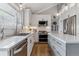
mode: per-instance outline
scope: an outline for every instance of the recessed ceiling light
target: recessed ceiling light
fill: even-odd
[[[21,3],[19,5],[21,11],[23,8],[23,4]]]
[[[20,8],[24,6],[23,5],[21,2],[19,5]]]
[[[56,16],[59,16],[61,14],[57,13]]]
[[[75,3],[70,3],[69,7],[71,8],[77,4]]]

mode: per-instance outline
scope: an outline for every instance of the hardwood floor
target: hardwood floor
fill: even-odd
[[[49,51],[48,44],[46,43],[38,43],[34,45],[33,50],[31,56],[49,56]]]
[[[48,47],[48,43],[44,42],[39,42],[41,43],[35,43],[35,44],[32,51],[31,56],[52,56],[53,54],[53,56],[55,55],[50,52],[54,52]],[[22,51],[17,54],[14,55],[16,56],[27,56],[26,47],[22,50]]]
[[[26,46],[22,49],[23,50],[13,56],[27,56],[27,47]]]

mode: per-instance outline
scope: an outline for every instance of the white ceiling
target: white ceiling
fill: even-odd
[[[55,14],[56,11],[57,13],[57,6],[56,8],[57,4],[58,3],[23,3],[22,6],[23,4],[23,8],[30,8],[32,11],[32,13],[38,13],[41,14],[39,13],[44,14]],[[19,6],[20,3],[16,4]]]
[[[57,6],[55,6],[53,7],[48,9],[42,12],[39,13],[41,14],[47,14],[56,15],[57,13]]]
[[[25,4],[26,9],[27,8],[31,8],[32,12],[34,13],[39,12],[37,13],[43,12],[41,10],[47,9],[47,8],[55,6],[57,4],[51,3],[29,3]]]

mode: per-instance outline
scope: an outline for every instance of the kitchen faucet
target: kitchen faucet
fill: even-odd
[[[3,39],[4,35],[4,26],[1,31],[2,35],[1,40]]]

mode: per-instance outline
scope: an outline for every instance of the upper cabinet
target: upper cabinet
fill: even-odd
[[[31,25],[30,20],[31,22],[31,16],[32,12],[31,14],[31,9],[25,9],[24,12],[24,26],[28,26]]]

